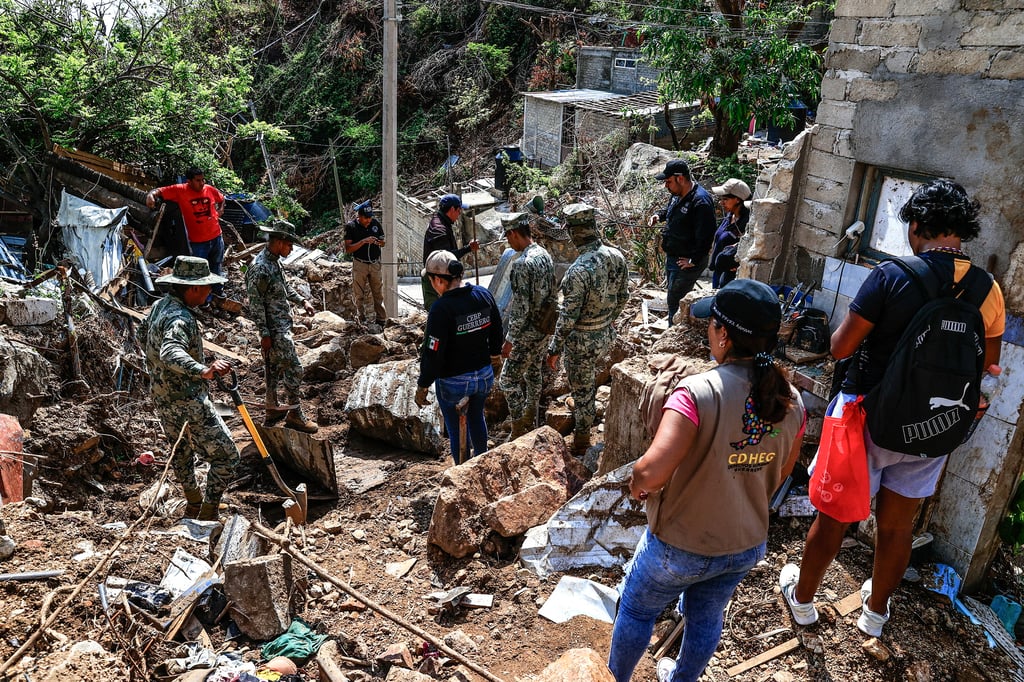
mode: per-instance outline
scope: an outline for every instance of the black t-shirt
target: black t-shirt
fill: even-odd
[[[457,289],[449,290],[434,303],[428,314],[426,336],[421,356],[419,386],[428,388],[438,377],[445,378],[479,370],[490,364],[490,357],[500,354],[504,336],[500,313],[493,297],[485,287],[467,284]]]
[[[714,209],[714,203],[711,195],[698,184],[694,184],[690,192],[684,197],[673,196],[664,210],[658,213],[659,217],[665,224],[662,229],[662,249],[669,257],[688,257],[696,264],[707,256],[713,243],[717,225]]]
[[[896,263],[885,261],[874,268],[862,285],[849,309],[875,325],[854,355],[842,384],[843,393],[865,394],[882,380],[890,359],[903,333],[916,312],[927,302],[927,298],[917,283]],[[954,254],[931,251],[919,254],[939,275],[942,281],[952,281],[954,276]]]
[[[384,232],[380,223],[374,217],[365,229],[357,219],[349,222],[344,226],[344,240],[356,243],[370,236],[384,239]],[[379,262],[381,257],[381,247],[374,244],[364,244],[352,254],[353,258],[365,262]]]

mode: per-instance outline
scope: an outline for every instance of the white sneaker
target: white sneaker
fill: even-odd
[[[664,657],[659,659],[656,665],[656,677],[659,682],[669,682],[670,679],[675,670],[677,665],[675,659]]]
[[[818,619],[818,613],[813,602],[807,603],[799,603],[795,597],[795,591],[799,578],[799,567],[795,564],[790,563],[785,565],[780,572],[779,581],[780,590],[791,611],[794,621],[800,625],[810,625],[816,623]]]
[[[889,619],[889,613],[891,610],[891,599],[887,601],[886,610],[885,615],[872,612],[867,605],[871,595],[872,589],[872,580],[868,579],[862,586],[860,592],[862,599],[862,613],[858,619],[857,626],[862,632],[872,637],[880,637],[882,633],[882,629]]]

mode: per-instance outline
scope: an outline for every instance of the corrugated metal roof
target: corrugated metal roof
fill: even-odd
[[[662,112],[665,106],[659,101],[659,94],[656,90],[632,95],[618,95],[614,99],[610,98],[591,102],[584,102],[577,105],[579,109],[594,111],[620,117],[628,117],[642,115],[649,115]],[[689,103],[680,103],[674,102],[669,105],[670,111],[701,106],[699,100]]]
[[[23,282],[31,279],[27,270],[23,265],[7,246],[3,239],[0,239],[0,276],[13,280]]]
[[[560,103],[572,103],[589,102],[612,99],[622,98],[623,95],[605,91],[586,89],[568,89],[564,90],[535,92],[523,92],[524,97],[529,97],[551,102]]]

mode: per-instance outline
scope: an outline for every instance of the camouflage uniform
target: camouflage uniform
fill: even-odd
[[[204,498],[208,503],[217,504],[231,480],[239,459],[239,454],[222,419],[216,412],[210,399],[206,382],[200,375],[205,369],[201,337],[195,316],[180,298],[172,292],[156,303],[138,331],[151,379],[151,394],[166,435],[173,445],[184,424],[188,421],[188,428],[172,460],[174,475],[189,496],[199,489],[193,466],[197,454],[210,464]]]
[[[580,254],[564,275],[561,285],[562,300],[557,325],[548,348],[549,355],[564,355],[567,376],[574,403],[575,431],[574,451],[582,455],[580,444],[589,444],[590,429],[596,417],[596,384],[597,362],[605,360],[615,336],[613,324],[628,299],[628,268],[620,251],[616,248],[603,245],[599,239],[593,216],[593,208],[583,204],[574,204],[564,208],[565,222]]]
[[[512,298],[508,314],[509,322],[506,341],[512,344],[512,350],[504,365],[498,385],[505,394],[513,420],[530,416],[534,422],[541,393],[542,368],[547,347],[547,336],[537,328],[545,306],[554,305],[554,265],[551,257],[541,245],[532,242],[512,263],[509,279],[512,293]]]
[[[271,253],[268,247],[259,253],[246,273],[246,279],[251,315],[259,330],[261,338],[271,337],[272,344],[267,359],[266,385],[268,410],[277,404],[277,385],[281,383],[286,404],[300,405],[299,389],[303,374],[303,369],[297,356],[291,330],[292,326],[291,307],[289,302],[300,304],[304,301],[287,283],[277,255]],[[307,419],[300,406],[294,409],[296,416],[303,421]]]

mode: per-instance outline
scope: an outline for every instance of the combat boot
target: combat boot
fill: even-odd
[[[292,410],[287,413],[284,425],[295,430],[311,434],[316,433],[319,428],[317,423],[305,417],[300,410]]]
[[[192,519],[196,519],[201,512],[203,497],[202,492],[197,489],[185,489],[184,493],[187,504],[184,511],[183,518]]]
[[[208,502],[204,501],[201,506],[201,510],[195,519],[202,521],[219,521],[219,502]]]
[[[528,409],[525,414],[521,417],[512,421],[512,426],[509,440],[513,440],[532,431],[535,427],[536,423],[536,415],[537,411],[535,406]]]
[[[277,399],[276,390],[272,390],[268,388],[266,392],[265,417],[264,426],[271,426],[275,424],[285,417],[285,412],[279,409]]]

